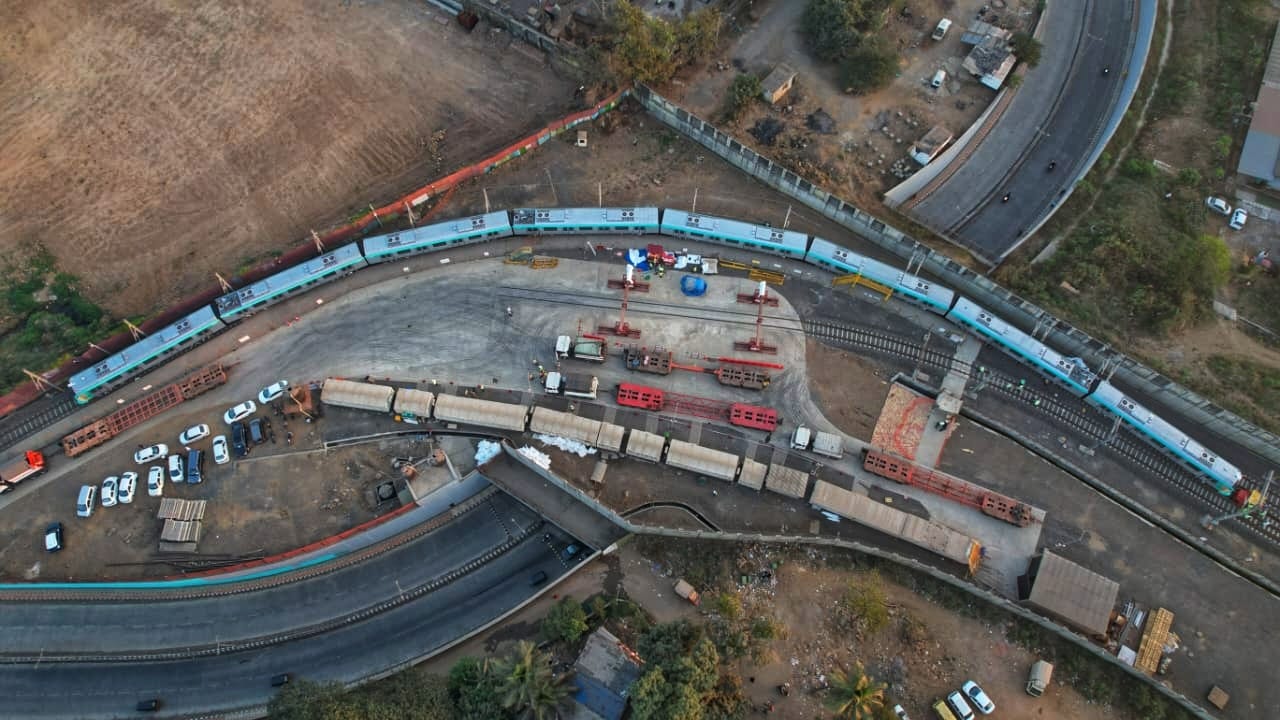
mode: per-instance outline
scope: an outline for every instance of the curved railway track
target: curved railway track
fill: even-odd
[[[1202,479],[1143,440],[1124,422],[1113,435],[1114,418],[1104,415],[1082,400],[1072,397],[1067,401],[1050,393],[1041,393],[1010,375],[979,365],[975,368],[955,360],[951,354],[925,347],[918,341],[876,329],[834,323],[827,321],[815,322],[805,321],[805,331],[810,336],[829,343],[909,361],[943,372],[954,368],[969,371],[972,391],[991,390],[1055,421],[1098,447],[1106,447],[1119,459],[1147,474],[1154,475],[1197,503],[1211,514],[1224,514],[1235,508],[1229,499],[1216,493]],[[1280,546],[1280,525],[1255,516],[1240,519],[1240,526],[1253,536],[1273,546]],[[1280,494],[1271,494],[1265,506],[1268,515],[1280,513]]]

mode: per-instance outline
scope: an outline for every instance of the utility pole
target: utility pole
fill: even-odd
[[[318,234],[313,228],[311,234],[312,238],[318,253],[324,253],[324,248],[323,243]]]

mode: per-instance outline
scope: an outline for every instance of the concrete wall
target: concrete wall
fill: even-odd
[[[1095,370],[1117,366],[1112,381],[1122,387],[1127,386],[1186,418],[1185,424],[1196,425],[1234,442],[1280,465],[1280,437],[1261,429],[1115,350],[1109,345],[1069,325],[990,280],[921,244],[916,240],[766,158],[642,85],[632,93],[655,118],[672,127],[757,179],[848,228],[862,238],[899,257],[905,264],[917,264],[953,289],[989,309],[1023,331],[1034,334],[1061,353],[1082,358]]]

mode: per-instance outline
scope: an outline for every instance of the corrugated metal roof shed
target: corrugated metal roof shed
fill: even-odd
[[[903,512],[884,504],[876,502],[867,497],[824,481],[818,480],[815,485],[810,501],[814,506],[899,538],[968,567],[972,572],[976,570],[980,554],[980,543],[943,525]]]
[[[435,401],[434,416],[437,420],[517,431],[523,431],[528,410],[525,406],[451,395],[439,394]]]
[[[430,418],[430,410],[434,395],[429,392],[413,389],[401,389],[397,392],[394,404],[395,412],[402,415],[411,414],[417,418]]]
[[[602,627],[588,636],[586,643],[575,664],[575,680],[578,690],[573,696],[575,701],[585,706],[601,718],[616,720],[622,716],[626,706],[630,688],[641,676],[641,666],[637,656],[616,637]]]
[[[177,498],[163,498],[157,515],[157,519],[167,520],[171,519],[184,521],[199,520],[204,516],[207,504],[207,500],[189,500]]]
[[[672,440],[668,449],[666,465],[695,472],[730,482],[734,480],[739,460],[738,456],[678,440]]]
[[[636,429],[632,429],[627,439],[625,452],[628,456],[659,463],[665,442],[665,437]]]
[[[322,391],[322,402],[331,405],[378,412],[390,412],[394,393],[394,388],[333,378],[329,378],[324,383]]]
[[[1119,583],[1046,550],[1039,561],[1027,603],[1049,614],[1056,616],[1068,624],[1093,635],[1101,636],[1105,634],[1118,595]]]
[[[807,492],[809,477],[805,472],[778,464],[770,464],[765,481],[765,487],[773,492],[795,498],[803,498]]]
[[[576,440],[592,446],[596,444],[600,429],[600,421],[594,420],[563,412],[556,411],[543,407],[534,407],[530,428],[533,432],[562,437],[572,440]]]
[[[742,467],[738,479],[738,483],[757,491],[762,488],[768,470],[768,466],[748,458],[743,458]]]
[[[624,427],[610,423],[603,423],[602,421],[596,446],[602,449],[616,452],[621,450],[625,431]]]
[[[161,540],[167,542],[186,542],[197,543],[200,537],[201,521],[183,521],[170,519],[165,521],[161,534]]]

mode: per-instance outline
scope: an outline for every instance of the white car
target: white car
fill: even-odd
[[[964,694],[977,709],[984,715],[988,715],[994,712],[995,708],[994,704],[983,690],[974,681],[970,680],[961,687]]]
[[[1237,208],[1232,214],[1229,223],[1229,227],[1234,230],[1242,230],[1247,222],[1248,214],[1246,210],[1242,208]]]
[[[897,720],[911,720],[901,704],[893,706],[893,711],[894,715]]]
[[[258,401],[262,404],[267,404],[275,400],[283,395],[289,386],[288,380],[281,380],[261,390],[258,396]]]
[[[226,436],[221,435],[214,437],[212,449],[214,459],[217,464],[226,464],[230,459]]]
[[[168,462],[169,480],[178,484],[184,481],[184,463],[183,458],[180,454],[169,455]]]
[[[168,454],[167,444],[159,443],[139,449],[135,452],[134,459],[137,464],[142,465],[162,457]]]
[[[130,504],[134,498],[138,477],[137,473],[131,471],[123,473],[120,479],[118,489],[118,499],[121,504]]]
[[[148,476],[147,490],[150,497],[159,497],[163,495],[163,490],[165,482],[165,476],[164,469],[159,466],[152,466],[149,471]]]
[[[224,413],[224,420],[227,425],[243,420],[256,412],[256,404],[251,400],[239,404],[231,408]]]
[[[1207,207],[1214,212],[1226,216],[1231,215],[1232,209],[1225,199],[1215,196],[1209,196],[1205,202]]]
[[[189,445],[210,435],[210,430],[208,424],[199,424],[189,428],[182,433],[179,438],[179,443],[184,446]]]
[[[117,499],[118,477],[114,476],[110,476],[103,481],[101,492],[101,507],[111,507],[117,505]]]

